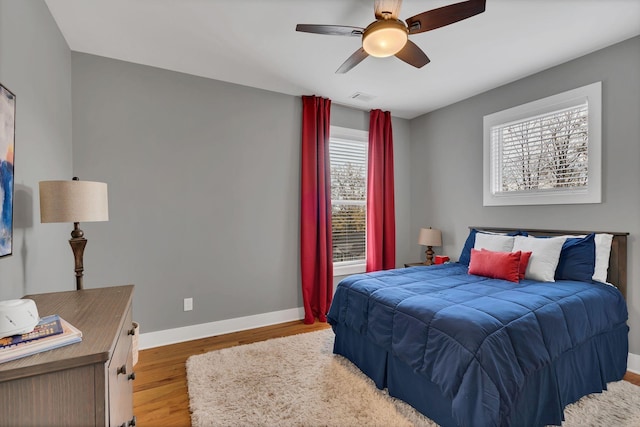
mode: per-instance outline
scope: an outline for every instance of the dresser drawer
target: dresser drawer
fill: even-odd
[[[133,416],[133,405],[132,401],[133,389],[132,383],[135,378],[135,374],[133,370],[132,345],[132,335],[133,329],[131,308],[129,308],[122,328],[119,333],[118,339],[108,368],[108,397],[109,425],[114,427],[117,426],[129,426]]]
[[[133,331],[132,310],[131,306],[127,311],[123,325],[118,334],[116,345],[111,358],[109,367],[110,369],[116,366],[122,366],[126,361],[127,357],[127,353],[129,353],[131,348],[133,337]]]

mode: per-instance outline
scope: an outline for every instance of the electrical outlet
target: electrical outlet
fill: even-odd
[[[189,311],[193,310],[193,298],[185,298],[184,301],[184,311]]]

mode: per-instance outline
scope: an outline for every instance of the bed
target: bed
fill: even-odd
[[[556,281],[550,282],[532,279],[533,265],[540,262],[540,251],[534,251],[525,274],[521,263],[519,281],[512,281],[468,273],[477,270],[480,257],[495,254],[475,247],[469,266],[459,263],[399,269],[350,276],[342,280],[337,287],[327,318],[335,333],[334,352],[352,361],[381,389],[387,388],[390,395],[403,400],[442,426],[525,426],[560,425],[563,420],[563,408],[586,394],[606,390],[606,383],[621,380],[626,371],[628,340],[626,293],[626,233],[605,233],[611,236],[608,262],[605,266],[606,283],[584,279],[580,268],[574,270],[580,280],[575,280],[574,275],[557,276],[561,264],[569,241],[593,239],[592,232],[471,227],[460,262],[474,232],[476,241],[505,239],[491,236],[524,236],[513,238],[524,248],[531,244],[550,245],[553,237],[563,236],[561,245],[563,257],[556,267]],[[500,256],[513,257],[499,251]]]

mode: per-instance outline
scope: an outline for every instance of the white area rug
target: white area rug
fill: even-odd
[[[333,332],[329,329],[224,349],[190,357],[187,362],[187,375],[193,427],[224,426],[436,426],[433,422],[416,411],[412,407],[380,390],[351,363],[342,357],[332,354]],[[625,381],[609,384],[609,390],[603,393],[587,396],[565,409],[565,426],[577,427],[594,426],[640,426],[640,388]]]

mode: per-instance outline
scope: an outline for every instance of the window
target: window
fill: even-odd
[[[593,84],[496,113],[484,117],[484,206],[587,203],[601,203],[601,82]]]
[[[331,177],[332,229],[334,275],[346,275],[365,271],[366,263],[366,204],[368,132],[332,126],[329,145]]]

